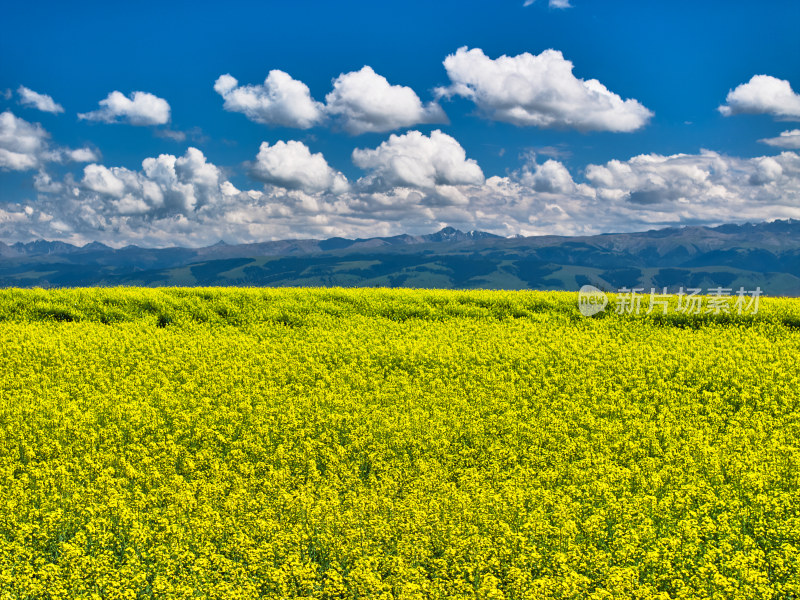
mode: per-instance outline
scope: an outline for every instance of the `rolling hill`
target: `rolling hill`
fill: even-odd
[[[116,249],[95,242],[80,247],[61,242],[36,241],[28,243],[0,244],[0,287],[113,286],[117,285],[180,286],[369,286],[402,287],[575,290],[588,283],[611,292],[622,287],[662,288],[697,287],[705,289],[715,287],[755,289],[758,285],[768,295],[800,296],[800,221],[778,221],[755,224],[672,228],[636,233],[622,233],[580,237],[548,236],[506,238],[483,232],[463,232],[449,227],[433,234],[351,239],[339,238],[286,240],[233,246],[223,242],[204,248],[145,248],[132,246]]]

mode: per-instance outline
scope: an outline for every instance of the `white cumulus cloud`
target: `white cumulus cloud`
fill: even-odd
[[[220,171],[216,166],[208,162],[200,150],[190,147],[182,157],[165,154],[144,159],[141,171],[134,171],[121,167],[108,168],[97,163],[85,166],[80,186],[88,205],[97,214],[143,215],[147,214],[161,216],[188,215],[201,208],[218,202],[224,195]]]
[[[355,149],[352,155],[354,164],[370,172],[365,180],[385,186],[404,186],[422,188],[433,188],[439,185],[478,185],[484,182],[483,172],[475,160],[466,158],[466,152],[457,140],[437,129],[427,136],[415,130],[402,135],[391,135],[389,139],[374,149]]]
[[[293,79],[289,74],[279,70],[271,70],[263,84],[240,86],[235,78],[228,74],[221,76],[215,81],[214,90],[224,98],[224,110],[245,114],[250,120],[267,125],[307,129],[321,123],[324,118],[324,106],[312,98],[308,86],[301,81]]]
[[[729,196],[728,187],[719,184],[720,180],[729,176],[729,163],[720,155],[710,152],[699,155],[676,155],[666,156],[654,154],[636,156],[627,161],[613,160],[603,165],[589,165],[586,170],[586,179],[597,191],[601,198],[608,200],[621,200],[634,205],[663,205],[677,202],[689,205],[714,197],[720,201]]]
[[[80,119],[110,123],[125,122],[132,125],[141,126],[162,125],[170,122],[170,106],[166,100],[147,92],[135,91],[129,97],[118,91],[113,91],[104,99],[99,102],[100,108],[94,111],[77,115]]]
[[[63,113],[64,109],[61,105],[55,102],[51,96],[38,93],[24,86],[20,86],[17,91],[20,98],[19,103],[24,106],[31,107],[44,112],[55,113]]]
[[[795,129],[782,132],[777,137],[761,139],[760,142],[773,146],[788,149],[800,149],[800,129]]]
[[[342,128],[349,133],[355,135],[367,132],[384,132],[425,123],[438,123],[447,122],[447,118],[440,106],[434,102],[424,105],[412,88],[406,86],[391,85],[386,78],[378,74],[370,66],[364,66],[361,70],[342,74],[333,81],[333,89],[326,97],[326,112],[341,119]]]
[[[549,49],[536,56],[528,53],[491,59],[479,48],[469,50],[464,46],[445,59],[444,65],[452,84],[437,91],[442,96],[459,95],[473,100],[487,118],[523,126],[572,128],[582,131],[594,130],[620,132],[634,131],[644,126],[652,116],[652,112],[635,99],[624,100],[595,79],[585,80],[574,77],[572,62],[565,59],[560,51]]]
[[[302,190],[309,193],[329,191],[339,193],[348,189],[348,182],[344,175],[330,167],[321,152],[312,154],[307,146],[301,142],[292,140],[287,142],[279,141],[272,145],[262,142],[251,172],[253,177],[263,182],[288,189]]]
[[[23,170],[35,168],[39,163],[39,156],[46,147],[46,141],[49,135],[38,123],[34,124],[17,117],[9,111],[5,111],[0,116],[0,168],[11,170]]]
[[[64,156],[64,160],[72,162],[91,162],[99,160],[100,156],[93,150],[89,148],[80,148],[78,149],[66,149],[61,151]]]
[[[125,188],[125,182],[120,178],[115,175],[113,171],[102,165],[96,164],[90,164],[85,167],[82,183],[85,189],[109,196],[120,197],[124,194]]]
[[[571,175],[565,166],[557,160],[550,159],[541,164],[533,164],[533,170],[529,164],[521,171],[520,182],[528,186],[537,192],[558,193],[570,193],[575,189],[576,185]]]
[[[531,153],[520,168],[504,176],[485,177],[479,165],[469,158],[457,140],[437,130],[428,136],[416,131],[391,136],[377,147],[354,150],[353,163],[367,172],[352,184],[323,157],[298,141],[263,143],[249,173],[263,184],[259,189],[245,190],[229,181],[222,170],[208,161],[201,151],[191,147],[182,155],[163,154],[143,159],[140,170],[89,163],[78,178],[68,174],[56,180],[41,168],[47,154],[54,153],[41,126],[19,121],[14,139],[14,152],[33,157],[35,201],[5,203],[0,211],[0,237],[7,240],[58,239],[80,243],[96,240],[115,245],[208,245],[217,241],[248,242],[304,237],[358,237],[430,232],[449,224],[464,230],[479,229],[505,235],[578,235],[617,231],[636,231],[678,225],[706,225],[800,217],[800,153],[789,151],[753,158],[738,158],[707,150],[696,154],[648,154],[591,165],[573,172],[561,161],[551,157],[538,164]],[[0,115],[0,148],[8,146],[3,125],[10,117]]]
[[[0,114],[0,169],[4,170],[21,171],[38,168],[49,162],[86,162],[97,160],[97,154],[89,148],[73,149],[57,147],[52,147],[49,142],[50,134],[37,123],[31,123],[21,118],[17,117],[8,110]]]
[[[589,165],[586,170],[586,180],[596,191],[598,199],[621,212],[647,218],[654,222],[665,224],[670,221],[707,224],[724,222],[759,221],[771,218],[797,218],[800,214],[800,156],[788,151],[778,156],[744,159],[726,156],[712,151],[703,151],[699,155],[681,154],[667,156],[654,154],[637,156],[625,161],[613,160],[603,165]]]
[[[729,92],[726,99],[726,103],[717,109],[725,116],[740,114],[767,114],[782,120],[800,120],[800,94],[795,93],[788,81],[765,75],[754,75],[748,83],[741,84]]]

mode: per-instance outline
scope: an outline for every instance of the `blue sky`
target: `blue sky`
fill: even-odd
[[[520,0],[491,2],[354,2],[98,3],[17,3],[5,6],[0,58],[0,239],[7,242],[39,238],[158,245],[246,241],[292,237],[354,236],[433,231],[444,225],[508,234],[574,234],[637,230],[673,225],[800,217],[800,43],[796,32],[800,2],[663,2]],[[215,82],[228,73],[237,81],[215,91]],[[98,104],[117,91],[113,111]],[[264,84],[271,70],[284,75]],[[329,98],[339,77],[338,97]]]

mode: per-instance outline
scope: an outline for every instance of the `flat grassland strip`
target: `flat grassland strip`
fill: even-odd
[[[790,598],[800,596],[800,300],[762,299],[757,315],[616,315],[611,310],[590,319],[579,316],[575,293],[318,289],[114,289],[0,290],[0,598]]]

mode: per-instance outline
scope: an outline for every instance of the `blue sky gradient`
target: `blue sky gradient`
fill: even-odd
[[[702,148],[739,161],[796,152],[794,147],[775,148],[759,141],[799,128],[800,117],[778,117],[771,113],[724,116],[719,110],[729,92],[760,73],[786,82],[800,92],[800,2],[654,2],[573,0],[570,8],[555,8],[540,0],[526,7],[520,0],[492,2],[265,2],[15,3],[5,6],[0,43],[0,109],[48,131],[50,147],[93,149],[97,161],[37,160],[35,167],[0,170],[0,204],[8,214],[58,204],[56,191],[44,192],[34,186],[34,177],[41,172],[68,188],[79,187],[111,222],[115,217],[82,183],[87,162],[139,172],[144,159],[165,154],[182,157],[189,146],[197,148],[237,190],[263,190],[264,181],[253,180],[252,170],[261,142],[300,141],[353,183],[370,175],[352,161],[354,148],[376,149],[392,135],[415,130],[427,135],[438,129],[455,139],[486,176],[510,177],[554,159],[568,171],[575,185],[587,184],[587,167],[647,154],[700,156]],[[451,84],[442,61],[461,47],[480,48],[491,59],[555,49],[574,65],[574,77],[597,80],[623,99],[635,99],[655,115],[633,132],[579,131],[571,127],[520,126],[487,118],[470,98],[439,98],[434,90]],[[450,123],[419,123],[389,131],[352,135],[325,125],[305,129],[257,124],[240,112],[226,111],[213,83],[228,72],[242,84],[261,84],[271,69],[280,69],[308,86],[313,100],[324,102],[336,76],[361,69],[366,64],[392,84],[412,87],[423,103],[438,100]],[[361,201],[348,200],[350,207],[319,229],[300,218],[271,229],[214,229],[198,221],[195,235],[183,234],[174,241],[201,244],[218,236],[243,241],[259,238],[321,236],[340,233],[358,235],[374,227],[387,233],[408,230],[428,231],[447,223],[508,233],[581,233],[596,229],[621,230],[653,225],[711,222],[698,213],[674,219],[627,218],[621,207],[615,220],[592,225],[571,214],[571,225],[521,217],[480,219],[448,218],[446,211],[426,219],[345,214]],[[95,232],[85,223],[67,223],[61,232],[0,215],[0,240],[11,241],[45,235],[78,241],[125,239],[159,244],[175,238],[153,226],[131,224],[142,215]],[[167,125],[143,126],[78,119],[113,91],[145,91],[169,102],[171,118]],[[775,181],[783,210],[763,208],[764,219],[790,216],[800,203],[792,181]],[[20,104],[19,85],[47,95],[65,109],[55,115]],[[543,201],[549,206],[560,201],[551,188],[539,184],[529,194],[550,193]],[[741,203],[765,202],[766,191],[741,199]],[[793,177],[791,156],[781,167],[781,177]],[[421,206],[441,206],[421,191]],[[165,131],[183,132],[184,139],[163,138]],[[720,217],[735,218],[742,210],[728,210]],[[479,201],[470,212],[481,213]],[[570,196],[563,185],[557,193]],[[278,198],[271,186],[268,197]]]

